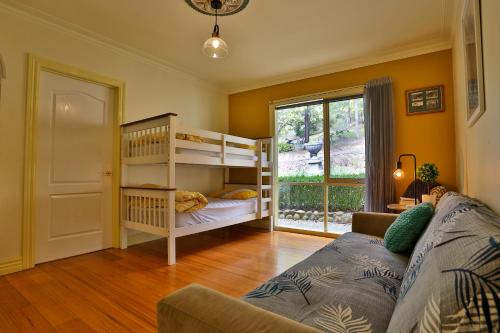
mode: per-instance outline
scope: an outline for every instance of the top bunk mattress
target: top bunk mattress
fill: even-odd
[[[176,227],[181,227],[224,220],[249,214],[256,213],[257,209],[257,200],[256,198],[245,200],[232,200],[208,197],[208,205],[204,208],[192,213],[176,213]]]

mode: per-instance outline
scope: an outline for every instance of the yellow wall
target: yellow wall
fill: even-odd
[[[392,76],[394,87],[396,134],[396,153],[416,153],[418,165],[427,162],[436,163],[440,171],[439,181],[449,187],[455,188],[455,139],[453,97],[453,83],[451,50],[438,52],[331,74],[297,81],[263,88],[230,95],[229,108],[229,127],[230,133],[247,137],[260,137],[269,136],[270,132],[268,104],[270,101],[360,85],[365,83],[369,80],[385,76]],[[424,115],[406,116],[405,99],[405,90],[434,85],[445,84],[445,112]],[[399,197],[413,177],[408,177],[397,184],[397,196]],[[407,174],[412,174],[412,162],[404,163]],[[233,181],[242,181],[241,177],[233,173]]]
[[[7,78],[1,83],[0,114],[0,274],[13,270],[21,256],[21,240],[22,224],[24,143],[26,99],[27,54],[33,53],[39,56],[119,80],[125,81],[126,86],[124,112],[124,121],[131,121],[167,112],[175,112],[179,114],[178,121],[189,126],[218,131],[226,131],[228,102],[227,94],[190,75],[151,61],[145,58],[91,39],[76,33],[15,10],[0,2],[0,51],[6,63]],[[223,180],[222,171],[215,169],[191,167],[178,169],[178,186],[182,188],[197,189],[204,192],[219,188]]]
[[[482,8],[482,24],[485,97],[486,111],[472,127],[468,127],[466,121],[466,92],[464,55],[461,25],[461,21],[456,22],[456,31],[453,49],[453,64],[455,83],[455,100],[457,167],[457,185],[460,191],[473,197],[478,198],[500,214],[500,74],[500,41],[498,35],[500,28],[500,22],[497,17],[500,12],[500,0],[483,0],[481,4]],[[463,8],[463,1],[461,0],[459,8]]]

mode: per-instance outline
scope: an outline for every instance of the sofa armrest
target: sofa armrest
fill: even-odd
[[[291,332],[308,333],[317,333],[321,331],[257,307],[245,302],[199,285],[192,284],[171,294],[160,301],[157,306],[158,332],[163,333],[182,333],[201,332],[205,333],[236,332],[252,332],[287,333]]]
[[[394,221],[399,214],[378,213],[368,212],[369,213],[362,212],[358,212],[353,214],[352,221],[352,231],[376,236],[380,237],[384,237],[385,232],[387,229]]]

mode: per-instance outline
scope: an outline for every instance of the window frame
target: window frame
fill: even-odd
[[[365,178],[330,178],[330,139],[329,116],[329,102],[350,99],[363,96],[364,90],[364,85],[360,85],[351,87],[320,93],[273,101],[269,102],[269,118],[270,132],[276,141],[273,147],[273,154],[275,157],[273,165],[273,198],[279,198],[278,156],[277,131],[277,115],[278,111],[286,108],[311,104],[323,104],[323,124],[324,146],[324,165],[323,182],[313,183],[307,182],[303,183],[287,182],[288,185],[303,185],[322,186],[324,197],[324,213],[326,217],[329,211],[329,204],[328,195],[330,186],[362,187],[365,186]],[[273,201],[273,217],[272,226],[274,230],[330,237],[336,238],[339,234],[332,232],[328,232],[328,220],[324,218],[323,227],[323,231],[318,231],[280,226],[278,213],[279,209],[279,199]]]

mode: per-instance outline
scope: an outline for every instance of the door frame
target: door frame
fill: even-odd
[[[317,93],[272,101],[269,102],[269,130],[272,137],[276,139],[273,148],[273,156],[275,156],[273,166],[273,175],[272,179],[273,183],[272,189],[273,204],[273,230],[312,235],[333,238],[337,238],[339,234],[322,231],[317,231],[279,226],[275,224],[279,221],[278,210],[279,212],[279,202],[278,151],[277,124],[276,119],[277,107],[285,105],[296,104],[309,101],[333,99],[346,96],[363,95],[365,85],[354,86],[343,88]],[[357,187],[365,182],[355,180],[351,182],[341,182],[333,183],[334,179],[330,178],[329,168],[330,164],[329,158],[329,154],[326,154],[324,162],[327,169],[328,169],[323,183],[302,183],[300,184],[319,186],[324,187],[324,211],[326,214],[328,207],[328,198],[327,187],[331,185],[348,186]],[[324,139],[326,143],[324,147],[329,150],[329,130],[327,130],[329,123],[329,117],[328,102],[323,110],[323,130],[325,134]],[[324,221],[324,229],[326,230],[327,221]]]
[[[37,124],[39,93],[39,83],[41,72],[44,71],[95,84],[101,85],[110,88],[114,91],[113,129],[112,186],[112,247],[118,248],[120,244],[119,210],[120,172],[120,128],[123,118],[125,82],[113,79],[94,73],[39,57],[28,53],[27,89],[26,102],[25,140],[24,177],[23,215],[22,236],[22,269],[28,269],[34,267],[35,255],[36,211],[36,190],[35,186],[37,177],[36,152]]]

